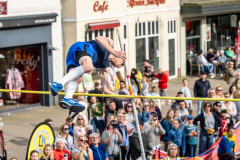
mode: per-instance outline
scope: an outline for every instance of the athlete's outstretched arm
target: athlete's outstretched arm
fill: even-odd
[[[113,49],[111,45],[113,45],[113,41],[109,38],[103,36],[99,36],[95,38],[96,43],[97,43],[102,47],[108,51],[110,53],[115,56],[124,60],[126,60],[126,52],[122,51],[117,51]]]

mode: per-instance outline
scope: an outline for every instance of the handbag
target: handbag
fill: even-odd
[[[207,128],[207,134],[211,135],[215,133],[215,129],[209,128]]]
[[[215,129],[211,128],[210,129],[207,123],[207,119],[205,114],[204,112],[205,122],[207,129],[207,134],[211,135],[215,133]]]

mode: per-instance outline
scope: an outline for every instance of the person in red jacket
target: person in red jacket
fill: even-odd
[[[158,75],[154,74],[154,77],[158,78],[159,82],[158,81],[158,85],[160,96],[164,96],[166,97],[168,96],[166,91],[167,91],[168,86],[167,85],[168,80],[168,76],[167,74],[163,72],[161,68],[158,69],[158,74],[156,74]],[[161,104],[163,104],[164,106],[165,103],[163,99],[161,102]],[[168,104],[172,103],[171,102],[171,100],[168,100]]]

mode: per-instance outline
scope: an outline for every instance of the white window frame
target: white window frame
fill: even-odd
[[[146,59],[150,60],[149,59],[149,38],[154,37],[158,37],[158,42],[159,54],[160,52],[160,30],[159,23],[160,25],[159,20],[157,24],[157,21],[144,21],[146,22],[137,22],[135,26],[137,26],[137,28],[135,28],[137,31],[137,35],[135,35],[135,42],[138,39],[146,38],[145,39],[146,52],[145,55]],[[145,23],[145,35],[143,35],[143,23]],[[139,24],[141,24],[141,36],[139,36],[139,28]],[[152,26],[152,22],[154,22],[154,28],[155,32],[153,35]],[[148,23],[150,22],[150,34],[148,34]],[[156,33],[156,30],[158,26],[158,33]],[[160,65],[160,60],[158,66],[159,67]]]
[[[168,35],[168,42],[170,39],[174,39],[175,41],[175,46],[174,44],[175,48],[175,75],[169,76],[169,79],[177,78],[178,74],[178,67],[177,63],[178,65],[177,60],[178,60],[177,53],[177,42],[178,44],[177,39],[177,23],[178,23],[176,19],[168,19],[168,32],[169,30]],[[171,25],[170,25],[172,21],[173,23],[174,24],[174,20],[175,22],[175,32],[174,29],[174,25]],[[169,49],[168,50],[169,52]],[[169,68],[170,70],[170,67]]]

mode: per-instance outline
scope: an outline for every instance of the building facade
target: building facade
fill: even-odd
[[[39,1],[35,0],[23,0],[21,1],[15,0],[9,1],[1,1],[0,4],[1,11],[0,12],[0,82],[0,88],[5,89],[5,88],[13,90],[22,90],[49,91],[48,84],[51,81],[56,80],[62,77],[64,72],[63,67],[63,50],[61,14],[61,5],[59,0],[50,0],[52,1],[43,0]],[[4,105],[6,109],[11,105],[16,104],[15,106],[22,106],[31,104],[35,104],[45,106],[50,106],[54,104],[54,100],[52,96],[48,95],[30,94],[8,93],[2,93],[0,96],[1,101],[0,105]]]
[[[181,3],[181,54],[183,55],[181,61],[186,63],[189,58],[197,55],[197,53],[201,48],[206,54],[210,48],[214,49],[216,51],[217,49],[224,50],[229,46],[234,49],[236,37],[240,19],[240,0],[209,0],[205,1],[193,0],[182,0]],[[183,75],[188,74],[189,68],[188,65],[182,66],[182,71]]]
[[[179,0],[120,0],[122,1],[98,0],[87,1],[73,0],[70,1],[64,0],[62,1],[63,11],[64,35],[65,41],[64,52],[66,57],[69,48],[72,44],[78,41],[85,41],[92,40],[98,36],[104,36],[112,38],[115,43],[114,48],[120,50],[120,44],[119,44],[117,31],[118,29],[121,37],[124,49],[127,53],[127,66],[128,74],[131,70],[131,68],[136,68],[141,71],[142,71],[144,59],[148,59],[155,68],[156,74],[158,68],[161,67],[163,71],[168,73],[171,79],[180,76],[180,34],[179,30],[180,8],[180,4]]]

